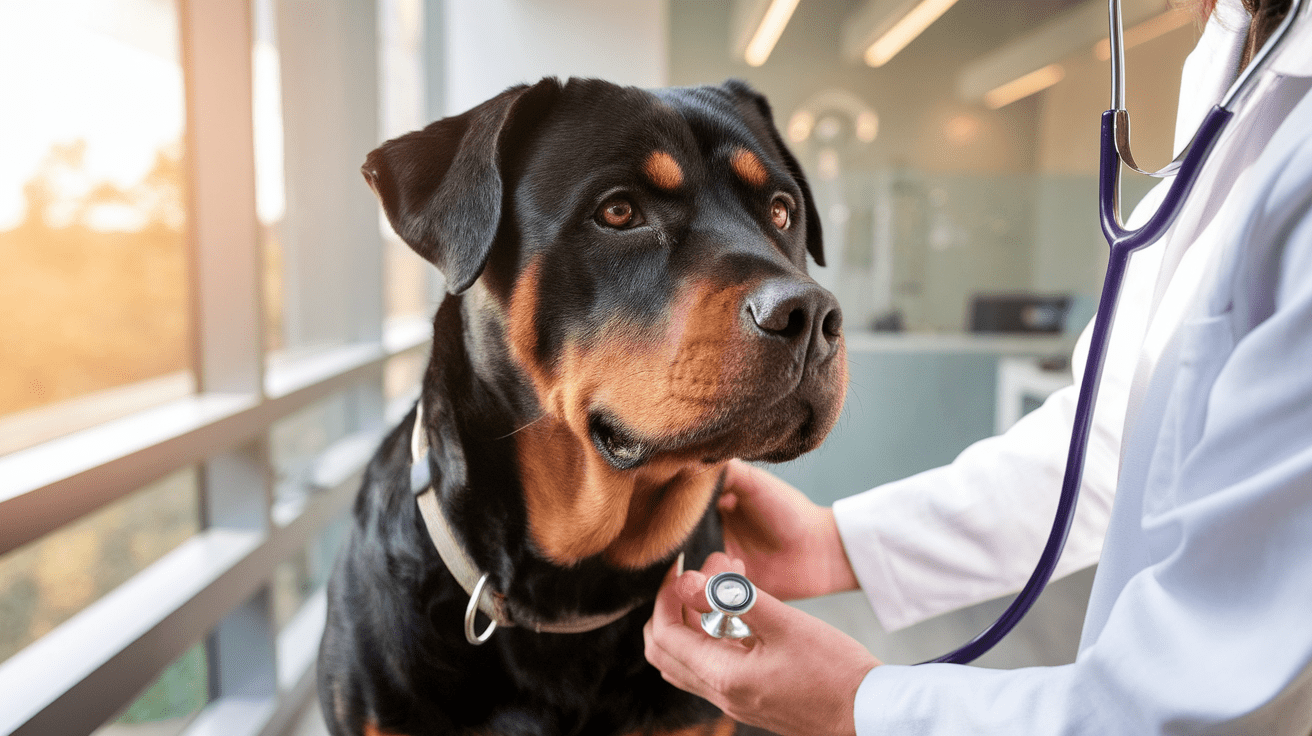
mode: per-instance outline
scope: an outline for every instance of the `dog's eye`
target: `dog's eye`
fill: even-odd
[[[791,216],[789,204],[783,197],[776,197],[771,204],[771,216],[773,224],[781,230],[787,230],[791,223]]]
[[[642,221],[642,217],[633,203],[625,197],[612,197],[603,203],[597,213],[597,222],[610,228],[623,229],[638,226]]]

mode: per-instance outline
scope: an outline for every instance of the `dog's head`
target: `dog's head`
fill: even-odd
[[[818,446],[839,415],[847,378],[839,307],[832,295],[807,276],[807,253],[823,266],[820,224],[807,181],[775,129],[766,100],[743,84],[648,91],[593,80],[545,81],[515,88],[465,113],[389,142],[370,154],[363,170],[399,236],[444,273],[450,293],[459,293],[475,285],[481,313],[503,340],[515,374],[534,393],[541,418],[517,436],[532,535],[547,558],[566,564],[602,552],[622,567],[639,567],[660,560],[678,546],[704,510],[723,462],[732,457],[777,461],[791,459]]]

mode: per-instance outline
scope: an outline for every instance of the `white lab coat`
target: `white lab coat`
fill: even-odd
[[[837,502],[834,507],[839,528],[858,577],[885,629],[896,630],[938,614],[1019,590],[1031,572],[1048,534],[1060,489],[1075,407],[1092,327],[1092,322],[1077,342],[1071,361],[1077,384],[1057,392],[1005,434],[974,444],[953,463]],[[1124,283],[1102,379],[1076,517],[1055,576],[1060,577],[1098,562],[1116,485],[1122,432],[1135,375],[1149,373],[1160,352],[1160,333],[1178,326],[1181,307],[1199,286],[1196,269],[1172,281],[1172,302],[1153,312],[1164,255],[1172,242],[1189,244],[1198,239],[1196,225],[1185,229],[1180,221],[1160,243],[1133,256]],[[1187,144],[1208,110],[1220,99],[1237,72],[1249,18],[1237,0],[1223,0],[1187,62],[1182,81],[1176,135],[1176,152]],[[1185,215],[1204,222],[1212,220],[1230,187],[1213,182],[1212,197],[1200,181]],[[1135,228],[1155,211],[1169,185],[1169,180],[1148,193],[1126,223]],[[1154,325],[1154,341],[1145,344],[1150,315]],[[1268,120],[1263,142],[1274,127]]]
[[[1062,667],[999,671],[948,665],[877,667],[861,683],[855,710],[858,734],[1022,734],[1223,733],[1307,735],[1312,728],[1312,94],[1312,23],[1303,20],[1215,150],[1189,202],[1164,242],[1134,257],[1114,331],[1076,525],[1058,573],[1068,572],[1098,560],[1104,524],[1106,536],[1076,663]],[[972,446],[954,464],[838,502],[834,509],[849,557],[882,622],[891,628],[1020,587],[1051,524],[1074,404],[1073,389],[1067,389],[1004,435]],[[1180,127],[1190,129],[1227,82],[1224,59],[1233,57],[1244,28],[1233,19],[1210,24],[1186,68]],[[1085,337],[1075,352],[1077,375],[1086,348]],[[1140,209],[1155,207],[1159,190]]]

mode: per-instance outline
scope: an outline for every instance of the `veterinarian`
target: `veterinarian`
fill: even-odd
[[[784,734],[1085,734],[1212,733],[1307,736],[1312,727],[1312,261],[1312,23],[1304,13],[1217,145],[1176,222],[1160,242],[1132,257],[1105,367],[1079,507],[1057,575],[1099,563],[1076,663],[1059,667],[999,671],[945,664],[885,666],[850,636],[779,602],[862,587],[886,629],[894,629],[1020,588],[1043,544],[1062,476],[1077,387],[1060,391],[1004,435],[973,444],[953,463],[821,508],[767,472],[739,463],[731,464],[721,505],[728,553],[665,583],[646,631],[646,656],[672,683],[710,699],[736,719]],[[1220,0],[1184,69],[1175,145],[1180,151],[1252,53],[1278,24],[1289,2]],[[742,617],[755,634],[744,643],[709,638],[700,628],[706,574],[730,569],[745,573],[759,588],[756,606]],[[1162,200],[1169,179],[1149,194],[1130,218],[1130,227],[1148,218]],[[1087,329],[1072,356],[1078,378],[1090,343]]]

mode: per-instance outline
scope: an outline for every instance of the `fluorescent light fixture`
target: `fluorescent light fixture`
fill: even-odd
[[[1053,63],[1061,63],[1073,55],[1087,56],[1097,41],[1107,35],[1107,0],[1084,0],[1028,33],[996,47],[961,67],[957,75],[957,93],[962,102],[979,102],[987,92],[1032,71]],[[1162,14],[1167,6],[1167,0],[1122,0],[1125,27],[1129,28]]]
[[[1174,8],[1125,30],[1124,43],[1126,50],[1166,34],[1191,22],[1192,16],[1190,12],[1182,8]],[[1110,39],[1103,38],[1094,45],[1094,56],[1100,61],[1107,61],[1110,57]]]
[[[983,98],[987,107],[995,110],[1050,87],[1063,79],[1065,75],[1064,68],[1058,64],[1050,64],[1000,86],[986,93]]]
[[[759,67],[765,63],[783,32],[800,0],[772,0],[759,25],[746,47],[744,57],[747,64],[754,67]]]
[[[930,25],[958,1],[956,0],[922,0],[904,16],[869,46],[864,53],[864,60],[870,67],[879,67],[885,64],[917,37]]]

